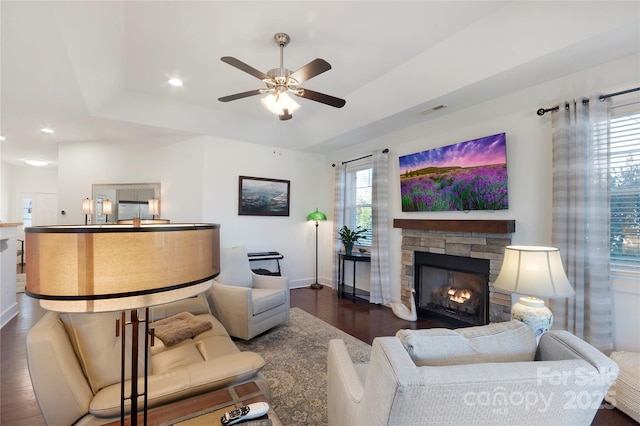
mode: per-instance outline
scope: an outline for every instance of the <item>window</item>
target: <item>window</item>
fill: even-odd
[[[609,167],[611,196],[610,203],[610,238],[611,270],[617,272],[631,272],[640,273],[640,104],[634,103],[623,105],[614,105],[609,123],[610,161]]]
[[[371,246],[372,242],[372,180],[373,170],[370,162],[365,163],[355,164],[347,168],[346,175],[345,225],[353,230],[360,226],[368,231],[363,234],[367,238],[358,242],[358,246]]]

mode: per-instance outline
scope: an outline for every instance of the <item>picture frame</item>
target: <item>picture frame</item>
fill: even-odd
[[[288,180],[266,178],[245,176],[239,176],[238,211],[238,215],[263,216],[290,216],[290,181]]]
[[[500,133],[399,157],[401,203],[403,212],[441,211],[502,210],[508,209],[508,184],[506,138],[506,133]]]

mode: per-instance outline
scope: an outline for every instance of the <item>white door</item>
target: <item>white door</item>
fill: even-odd
[[[24,250],[26,251],[26,245],[24,228],[34,226],[57,225],[57,214],[58,198],[56,193],[21,193],[20,202],[21,215],[23,226],[18,228],[18,232],[17,239],[24,241]],[[18,257],[17,262],[19,263],[23,258]],[[19,245],[21,244],[18,240]]]

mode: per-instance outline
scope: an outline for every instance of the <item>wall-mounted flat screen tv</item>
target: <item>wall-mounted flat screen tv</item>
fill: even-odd
[[[402,207],[402,212],[433,211],[501,210],[508,208],[506,141],[505,132],[451,145],[441,147],[399,157],[399,165]]]

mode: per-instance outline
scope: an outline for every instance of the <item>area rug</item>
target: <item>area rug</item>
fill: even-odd
[[[351,336],[298,308],[292,308],[289,322],[249,341],[236,341],[237,346],[244,351],[253,351],[261,355],[267,363],[263,370],[271,389],[273,408],[285,426],[300,425],[328,425],[326,382],[327,378],[327,355],[329,339],[341,339],[345,341],[348,351],[354,362],[368,362],[371,346]]]
[[[22,273],[20,274],[16,274],[16,293],[23,293],[25,289],[26,281],[26,274]]]

